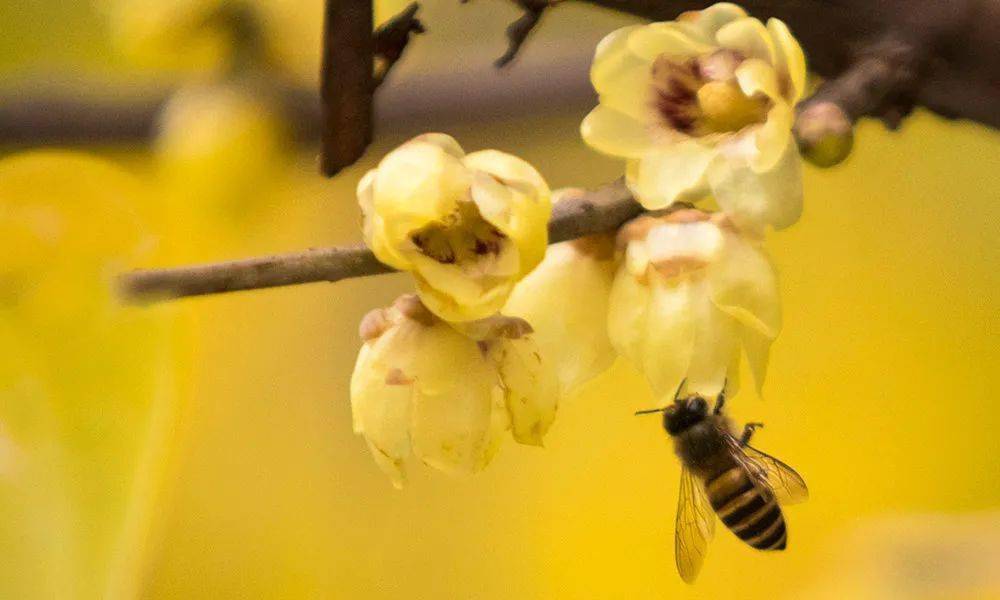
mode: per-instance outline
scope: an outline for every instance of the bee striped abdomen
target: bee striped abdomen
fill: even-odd
[[[705,482],[707,495],[713,509],[725,525],[738,537],[752,547],[763,550],[781,550],[785,548],[787,539],[786,527],[780,508],[773,498],[766,498],[754,485],[742,468],[733,466]]]

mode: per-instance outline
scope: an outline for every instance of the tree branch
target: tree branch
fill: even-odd
[[[363,153],[372,138],[373,57],[372,16],[372,0],[326,0],[325,4],[320,92],[322,106],[320,171],[329,177],[355,162]]]
[[[375,86],[381,85],[392,68],[401,57],[409,41],[412,34],[425,33],[425,28],[421,21],[415,17],[420,7],[417,2],[413,2],[401,12],[387,21],[376,30],[374,36],[374,71],[373,82]]]
[[[335,282],[343,279],[388,273],[394,270],[376,260],[372,252],[362,245],[307,250],[302,252],[204,265],[166,269],[133,271],[120,277],[120,288],[126,300],[147,302],[194,296],[317,282]],[[556,204],[549,225],[549,242],[554,243],[614,230],[643,211],[622,182],[618,181],[575,197],[567,198]]]

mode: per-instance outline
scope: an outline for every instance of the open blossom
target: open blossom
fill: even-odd
[[[515,284],[541,261],[547,244],[547,225],[551,210],[550,191],[543,178],[528,162],[493,149],[466,154],[454,139],[444,134],[427,134],[416,137],[388,154],[375,169],[369,171],[358,185],[358,198],[364,214],[364,238],[380,262],[414,274],[420,298],[432,312],[448,321],[457,322],[485,318],[497,312],[503,305]]]
[[[735,386],[741,348],[747,357],[759,391],[765,376],[770,345],[780,330],[781,322],[779,298],[774,270],[758,242],[736,231],[724,216],[686,208],[662,217],[643,216],[627,224],[619,234],[624,256],[612,289],[609,312],[609,333],[615,348],[642,371],[658,396],[670,399],[684,380],[689,391],[713,397],[728,382]]]
[[[580,130],[586,142],[599,151],[627,159],[627,184],[646,209],[662,209],[679,200],[696,201],[711,191],[721,209],[742,228],[787,227],[799,219],[802,199],[801,162],[791,133],[795,105],[802,96],[807,82],[803,51],[782,21],[770,18],[766,27],[734,4],[720,3],[704,10],[682,15],[677,21],[625,27],[607,36],[598,46],[590,74],[601,103],[584,120]]]
[[[351,381],[351,394],[354,430],[365,437],[378,465],[401,487],[405,478],[404,463],[412,453],[429,466],[451,473],[472,473],[489,464],[508,428],[520,443],[539,445],[554,419],[558,392],[553,370],[545,364],[530,335],[530,327],[522,321],[500,317],[471,323],[461,332],[433,315],[414,295],[405,295],[390,308],[371,312],[361,323],[362,345]]]
[[[606,321],[609,295],[615,272],[614,241],[611,235],[596,235],[548,246],[544,260],[531,273],[516,285],[503,310],[503,314],[525,319],[534,330],[534,337],[545,357],[550,359],[555,366],[563,395],[571,394],[574,389],[608,369],[617,357],[607,335]],[[578,192],[569,189],[553,192],[554,204]]]

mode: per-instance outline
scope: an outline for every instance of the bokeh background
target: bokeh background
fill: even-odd
[[[315,144],[290,144],[281,118],[249,95],[212,88],[176,110],[180,125],[156,139],[74,146],[101,159],[49,154],[23,156],[30,143],[0,145],[0,261],[0,476],[0,598],[420,598],[1000,598],[1000,425],[995,378],[1000,369],[1000,138],[996,132],[919,113],[896,134],[864,122],[849,163],[829,171],[806,170],[806,213],[799,224],[768,241],[780,272],[786,319],[762,399],[746,389],[730,403],[735,419],[765,421],[757,445],[795,465],[811,486],[810,502],[788,509],[790,548],[779,556],[754,553],[720,530],[696,587],[684,586],[673,567],[673,525],[679,468],[657,418],[631,415],[654,401],[639,374],[622,362],[564,403],[542,450],[508,442],[490,468],[473,478],[455,479],[417,467],[406,490],[395,491],[351,431],[348,380],[359,344],[355,326],[362,315],[408,289],[408,279],[397,275],[190,300],[150,308],[116,307],[108,286],[113,269],[215,260],[358,241],[359,216],[352,189],[383,153],[417,133],[436,129],[456,136],[468,150],[495,147],[520,155],[539,167],[553,186],[595,186],[619,176],[622,166],[585,148],[576,130],[592,104],[585,75],[592,48],[603,35],[632,20],[614,13],[569,4],[550,11],[518,62],[500,74],[490,64],[504,49],[503,29],[518,11],[500,0],[428,1],[422,9],[428,34],[416,39],[381,94],[377,140],[362,162],[329,181],[317,175]],[[133,36],[163,11],[168,20],[209,1],[167,0],[149,2],[8,0],[0,5],[0,104],[63,83],[98,96],[220,82],[219,58],[227,53],[225,36],[206,34],[150,50]],[[262,0],[252,5],[262,19],[270,72],[305,86],[315,85],[321,19],[319,0]],[[50,245],[40,249],[18,231],[60,223]],[[385,19],[403,5],[387,0],[377,6]]]

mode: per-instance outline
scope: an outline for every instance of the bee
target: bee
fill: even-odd
[[[739,439],[734,435],[731,421],[722,413],[725,402],[725,386],[710,414],[707,399],[697,394],[681,397],[682,383],[671,405],[660,409],[641,411],[635,414],[663,413],[663,426],[671,437],[682,467],[675,531],[675,558],[678,571],[685,583],[693,583],[699,573],[715,528],[715,516],[741,540],[757,550],[777,551],[786,549],[788,534],[781,506],[804,501],[808,496],[808,490],[801,476],[785,463],[750,446],[751,436],[762,423],[747,423]]]

